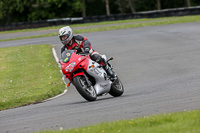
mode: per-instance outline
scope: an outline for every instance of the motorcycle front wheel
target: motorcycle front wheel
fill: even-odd
[[[91,86],[89,87],[84,76],[76,76],[75,78],[74,76],[73,83],[74,85],[77,90],[82,97],[84,98],[88,101],[95,101],[97,99],[97,95],[95,90],[93,86]]]
[[[117,76],[117,78],[111,85],[111,89],[109,93],[111,95],[115,97],[117,97],[122,95],[124,91],[123,85],[119,78]]]

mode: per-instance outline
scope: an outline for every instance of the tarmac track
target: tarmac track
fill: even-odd
[[[122,97],[114,98],[109,95],[100,97],[94,102],[88,102],[83,99],[74,88],[72,85],[66,94],[60,97],[50,101],[38,104],[31,105],[3,111],[0,111],[0,132],[14,133],[15,132],[26,133],[49,129],[60,129],[60,127],[65,129],[77,127],[94,124],[106,121],[111,121],[125,119],[130,119],[138,117],[163,113],[199,109],[200,107],[200,54],[200,22],[196,23],[178,24],[161,26],[138,28],[130,29],[99,32],[83,34],[85,36],[92,42],[93,48],[101,53],[105,53],[108,57],[113,56],[115,61],[112,61],[114,68],[124,85],[125,91]],[[60,49],[61,45],[57,37],[45,37],[47,38],[30,39],[6,42],[0,42],[0,47],[36,44],[52,44],[54,45],[59,57],[60,57]]]

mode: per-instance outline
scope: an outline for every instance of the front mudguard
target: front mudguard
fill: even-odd
[[[75,74],[74,74],[72,79],[77,76],[84,76],[89,87],[92,85],[90,81],[89,80],[89,79],[85,74],[84,72],[79,72]]]
[[[66,79],[68,79],[71,83],[73,79],[73,78],[77,76],[82,76],[80,75],[84,76],[85,74],[83,72],[80,72],[76,73],[72,75],[67,74],[65,75]]]
[[[84,72],[80,72],[75,74],[74,74],[72,78],[72,79],[77,76],[82,76],[80,75],[85,76]]]

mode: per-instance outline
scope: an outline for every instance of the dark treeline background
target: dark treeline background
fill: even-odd
[[[200,0],[0,0],[0,24],[3,24],[19,22],[33,21],[51,19],[58,18],[81,17],[89,16],[108,15],[112,14],[131,13],[139,12],[143,11],[158,10],[170,8],[176,8],[183,7],[196,6],[200,5]]]

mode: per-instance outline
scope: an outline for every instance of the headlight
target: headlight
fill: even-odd
[[[72,72],[75,66],[76,62],[75,61],[71,63],[66,67],[65,66],[65,71],[68,72]]]

